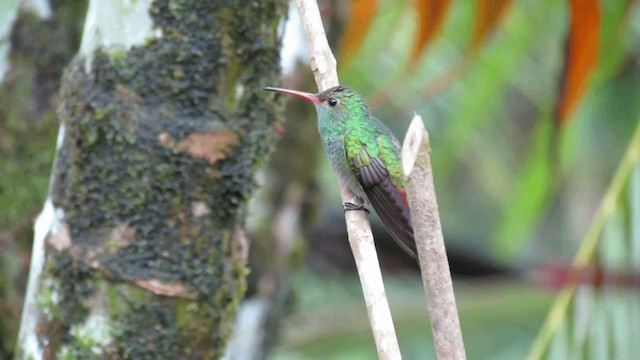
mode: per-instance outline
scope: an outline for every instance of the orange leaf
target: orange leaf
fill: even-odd
[[[567,53],[564,71],[561,96],[557,106],[556,121],[561,124],[566,121],[574,110],[586,89],[588,77],[596,65],[598,57],[600,26],[600,13],[599,0],[570,0],[570,6],[571,22],[568,36]]]
[[[511,0],[476,0],[476,15],[474,29],[470,46],[471,52],[475,52],[481,47],[488,36],[495,28],[499,23],[506,9],[511,2]]]
[[[418,34],[412,50],[411,59],[411,63],[415,64],[426,47],[431,43],[441,26],[451,4],[451,0],[415,0],[415,4],[418,16],[418,29],[417,27]]]
[[[353,0],[351,6],[351,11],[347,23],[347,27],[342,39],[340,55],[343,62],[346,63],[351,60],[362,43],[372,21],[377,8],[377,0]]]

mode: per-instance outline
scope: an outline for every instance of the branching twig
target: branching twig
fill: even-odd
[[[349,240],[357,267],[363,291],[368,314],[379,357],[383,359],[400,359],[401,357],[393,323],[389,308],[372,234],[368,219],[363,211],[347,211],[345,216]],[[305,34],[310,52],[310,64],[318,87],[320,91],[339,85],[335,59],[327,41],[317,4],[315,0],[296,0],[304,28]],[[346,186],[340,184],[341,193],[343,202],[354,202],[355,196]]]
[[[438,359],[462,359],[466,358],[458,317],[450,272],[444,244],[431,168],[429,139],[421,117],[415,115],[405,138],[402,151],[403,166],[406,179],[406,188],[410,207],[420,266],[427,299],[429,313],[436,351]]]

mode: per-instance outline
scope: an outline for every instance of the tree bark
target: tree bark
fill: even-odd
[[[259,89],[278,78],[278,37],[275,29],[287,5],[283,0],[254,2],[250,5],[235,1],[215,2],[152,0],[134,2],[93,0],[90,4],[81,53],[65,71],[62,87],[61,128],[49,196],[37,223],[27,302],[24,309],[18,347],[18,358],[119,358],[146,359],[215,358],[222,355],[235,310],[245,288],[247,244],[242,232],[246,202],[255,188],[253,176],[270,151],[275,140],[276,110]],[[108,17],[129,14],[127,19]]]

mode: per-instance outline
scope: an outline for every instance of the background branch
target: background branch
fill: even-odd
[[[369,221],[364,211],[350,211],[345,213],[349,242],[353,252],[362,287],[368,314],[377,349],[378,354],[381,359],[400,359],[401,356],[387,299]],[[323,91],[339,84],[335,59],[328,43],[317,4],[315,0],[295,0],[300,13],[310,53],[310,64],[319,90]],[[355,196],[346,186],[340,184],[341,194],[343,202],[354,202]]]
[[[439,359],[466,359],[449,266],[444,243],[431,167],[429,139],[421,117],[415,115],[405,137],[402,152],[402,158],[406,181],[406,188],[410,207],[423,282],[425,290],[436,352]]]

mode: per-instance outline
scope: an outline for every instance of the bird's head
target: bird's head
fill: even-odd
[[[326,119],[338,122],[346,121],[354,117],[362,116],[368,113],[368,107],[363,97],[354,90],[346,86],[339,85],[331,88],[319,93],[315,94],[294,90],[285,89],[273,87],[266,87],[265,90],[274,91],[296,96],[312,102],[315,106],[320,120]]]

